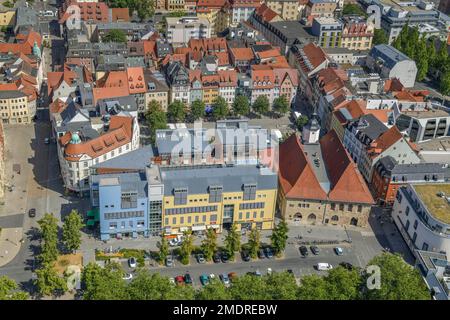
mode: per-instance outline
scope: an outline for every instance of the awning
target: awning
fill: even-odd
[[[99,222],[100,218],[99,220],[100,213],[99,215],[99,210],[98,208],[94,208],[90,210],[87,213],[87,217],[92,219],[96,222]]]
[[[86,224],[88,227],[91,227],[95,225],[95,221],[93,220],[88,220]]]
[[[206,226],[204,225],[202,226],[192,226],[192,231],[195,231],[206,230]]]

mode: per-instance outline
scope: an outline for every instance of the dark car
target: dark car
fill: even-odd
[[[340,262],[342,263],[338,264],[346,269],[351,271],[354,268],[352,264],[348,262]]]
[[[308,250],[306,246],[301,246],[299,249],[300,252],[303,257],[308,256]]]
[[[184,282],[187,284],[192,284],[192,279],[189,273],[186,273],[184,277]]]
[[[320,251],[318,247],[316,246],[311,246],[310,248],[311,252],[315,255],[318,255]]]
[[[251,260],[250,256],[248,252],[244,250],[244,251],[241,252],[242,260],[246,262],[250,261]]]
[[[228,253],[224,252],[222,252],[221,255],[221,260],[223,263],[227,263],[229,261],[229,257]]]
[[[265,254],[263,249],[260,249],[258,252],[258,257],[259,259],[263,259],[265,258]]]
[[[287,269],[287,271],[288,273],[293,275],[294,273],[292,269]]]
[[[264,250],[265,254],[266,257],[270,259],[273,258],[273,253],[271,248],[270,247],[266,247]]]
[[[213,256],[213,259],[214,263],[220,263],[221,261],[221,257],[220,252],[216,252]]]
[[[28,213],[29,217],[32,218],[36,216],[36,210],[35,208],[31,208]]]

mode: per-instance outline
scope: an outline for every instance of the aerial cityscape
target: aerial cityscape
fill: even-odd
[[[438,300],[450,300],[450,0],[0,0],[0,300]]]

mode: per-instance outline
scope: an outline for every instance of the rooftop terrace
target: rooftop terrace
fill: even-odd
[[[450,224],[450,204],[446,198],[438,195],[441,192],[445,193],[446,197],[450,197],[450,184],[425,184],[421,185],[414,185],[414,189],[432,216],[446,224]]]

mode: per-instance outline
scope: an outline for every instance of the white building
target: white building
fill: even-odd
[[[174,45],[183,45],[188,43],[191,38],[194,39],[211,38],[211,26],[209,20],[205,18],[193,17],[166,17],[167,25],[167,38],[168,42]]]
[[[450,254],[450,183],[443,183],[441,184],[410,184],[400,188],[393,206],[392,217],[402,236],[412,251],[416,249],[441,253],[448,255]]]

